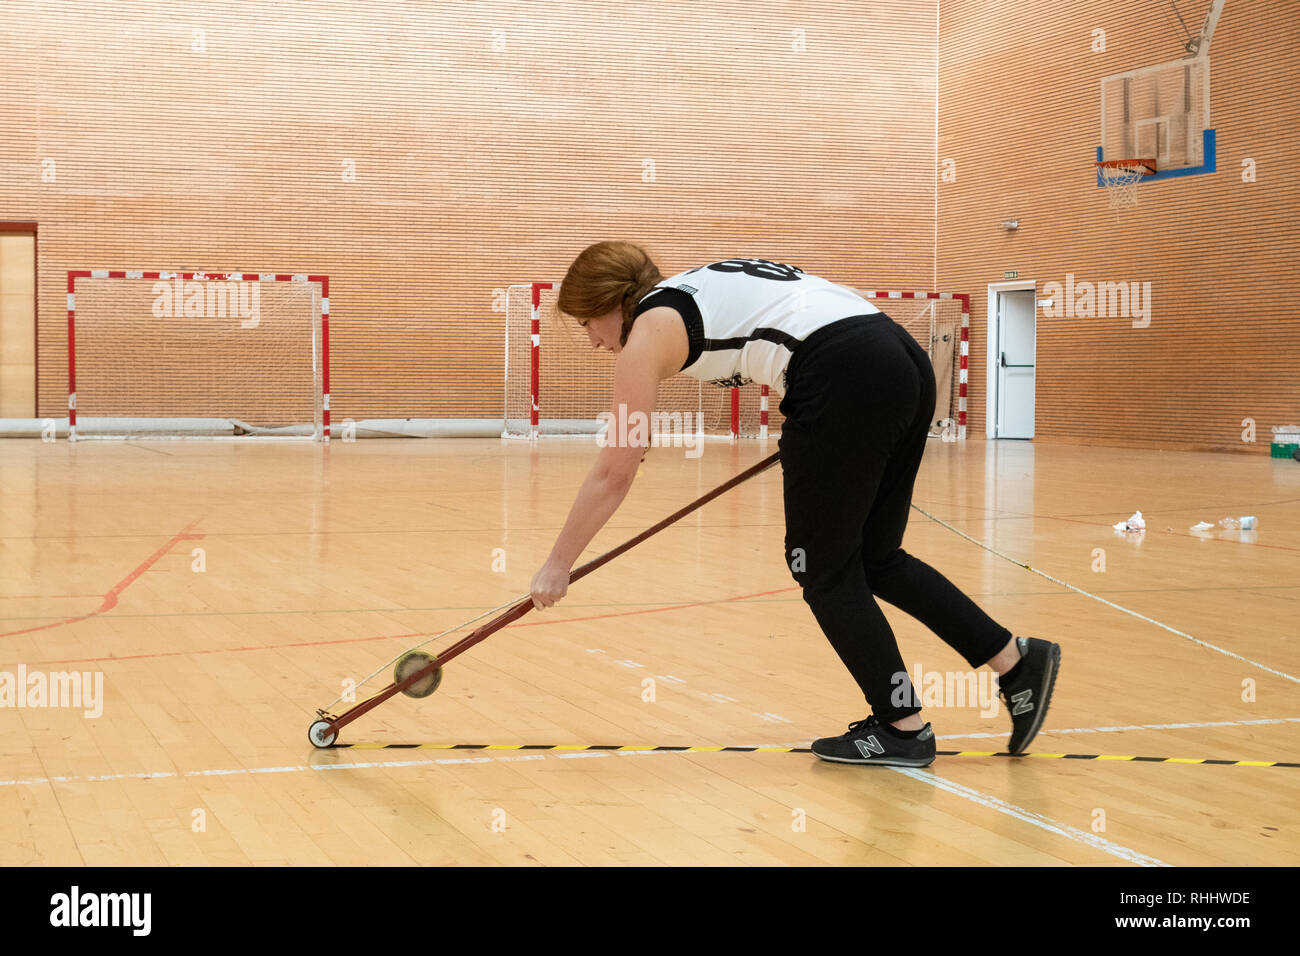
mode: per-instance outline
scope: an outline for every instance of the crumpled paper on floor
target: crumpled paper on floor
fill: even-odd
[[[1136,511],[1130,518],[1123,522],[1120,522],[1113,525],[1114,530],[1122,532],[1129,531],[1140,531],[1146,529],[1146,523],[1140,511]]]

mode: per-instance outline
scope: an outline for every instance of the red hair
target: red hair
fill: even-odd
[[[570,266],[562,282],[557,301],[557,309],[582,324],[621,308],[623,318],[621,341],[624,345],[632,325],[635,306],[664,276],[642,247],[628,242],[608,241],[592,244],[582,251]]]

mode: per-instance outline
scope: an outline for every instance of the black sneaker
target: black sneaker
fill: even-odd
[[[1061,649],[1059,645],[1042,639],[1017,637],[1017,644],[1022,656],[1020,663],[1010,673],[1011,681],[999,680],[999,694],[1004,698],[1012,720],[1013,728],[1007,750],[1014,755],[1022,753],[1038,733],[1047,712],[1060,663]]]
[[[880,722],[873,716],[849,724],[849,732],[839,736],[818,739],[811,744],[811,751],[823,760],[847,763],[913,767],[929,766],[936,758],[936,741],[930,724],[926,724],[915,738],[900,737],[892,726]]]

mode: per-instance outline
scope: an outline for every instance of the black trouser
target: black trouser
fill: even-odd
[[[922,622],[976,668],[989,662],[1013,637],[938,572],[901,549],[915,479],[925,449],[936,400],[934,375],[928,356],[911,335],[885,315],[840,320],[809,335],[790,359],[781,411],[785,417],[779,443],[783,470],[787,563],[819,625],[865,695],[874,715],[882,721],[895,721],[920,710],[895,637],[875,597],[879,597]]]

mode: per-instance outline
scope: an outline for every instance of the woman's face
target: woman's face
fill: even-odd
[[[616,309],[603,316],[588,320],[584,327],[587,333],[589,340],[594,348],[604,349],[616,354],[622,350],[621,337],[623,318],[621,309]]]

